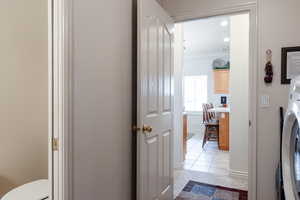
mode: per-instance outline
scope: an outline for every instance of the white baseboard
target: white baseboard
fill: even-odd
[[[230,170],[230,174],[229,175],[233,177],[245,179],[248,179],[248,172],[244,172],[232,170]]]

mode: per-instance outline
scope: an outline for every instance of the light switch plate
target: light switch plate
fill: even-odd
[[[270,96],[268,95],[261,95],[261,99],[260,106],[263,107],[270,107]]]

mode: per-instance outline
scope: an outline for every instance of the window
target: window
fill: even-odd
[[[184,101],[185,111],[202,111],[202,105],[203,103],[207,103],[207,77],[206,75],[202,75],[200,76],[185,76],[184,79]]]

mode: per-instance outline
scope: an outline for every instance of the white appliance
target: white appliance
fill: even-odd
[[[12,190],[5,195],[3,196],[1,200],[48,200],[50,188],[49,181],[47,180],[40,180],[25,184]]]
[[[286,112],[284,123],[282,141],[282,164],[283,180],[284,190],[285,196],[287,200],[300,200],[300,128],[300,77],[298,77],[292,80],[289,97],[289,101],[288,108]]]

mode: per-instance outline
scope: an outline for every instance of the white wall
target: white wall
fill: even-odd
[[[48,76],[47,27],[48,23],[47,16],[47,1],[33,0],[20,1],[18,0],[2,0],[0,8],[0,22],[1,26],[0,37],[0,111],[1,112],[0,121],[0,197],[13,188],[38,179],[44,179],[48,177]]]
[[[228,101],[230,100],[229,97],[231,95],[225,94],[215,94],[214,89],[214,80],[213,69],[212,64],[215,59],[224,57],[224,53],[214,53],[216,54],[208,55],[200,55],[197,57],[191,57],[193,58],[185,57],[184,60],[184,76],[194,76],[207,75],[208,79],[208,86],[207,90],[208,94],[208,103],[212,103],[215,105],[220,105],[221,103],[221,96],[226,96],[228,97]]]
[[[74,178],[73,189],[73,200],[109,199],[110,200],[131,200],[131,103],[131,77],[132,65],[131,61],[132,13],[132,0],[89,1],[73,0],[73,6],[74,42],[73,75],[74,87],[73,91],[74,111],[73,116],[74,152],[74,167],[73,174]]]
[[[257,200],[271,200],[276,199],[275,194],[275,170],[278,163],[279,157],[279,106],[287,107],[289,86],[280,84],[281,47],[288,46],[300,46],[300,38],[299,36],[300,28],[299,24],[300,14],[299,10],[300,6],[300,0],[258,0],[258,15],[259,45],[258,86],[258,96],[265,94],[270,94],[271,106],[267,108],[261,108],[258,104],[257,111],[257,193],[258,195]],[[177,19],[182,20],[186,11],[192,11],[204,17],[208,10],[221,11],[225,8],[231,8],[234,6],[247,5],[250,3],[256,3],[256,0],[232,0],[228,1],[216,0],[165,0],[164,5],[167,10]],[[265,59],[265,51],[270,48],[273,52],[274,80],[272,86],[267,86],[263,83]]]
[[[266,94],[270,95],[270,102],[271,106],[268,108],[264,108],[258,107],[258,132],[257,137],[258,155],[258,194],[259,200],[275,199],[275,169],[278,163],[279,157],[279,106],[287,107],[288,99],[289,85],[280,85],[281,61],[281,48],[287,46],[300,46],[300,28],[299,24],[300,14],[299,10],[300,6],[300,0],[259,0],[258,9],[259,7],[259,75],[258,77],[259,95]],[[264,67],[266,63],[265,54],[266,50],[270,48],[273,52],[274,80],[272,85],[270,86],[265,85],[263,80],[264,76]]]
[[[230,80],[230,89],[231,99],[230,110],[231,108],[230,117],[230,169],[233,175],[248,175],[248,151],[249,107],[249,14],[244,14],[242,15],[235,15],[230,17],[231,40],[230,45],[230,59],[231,63]]]

